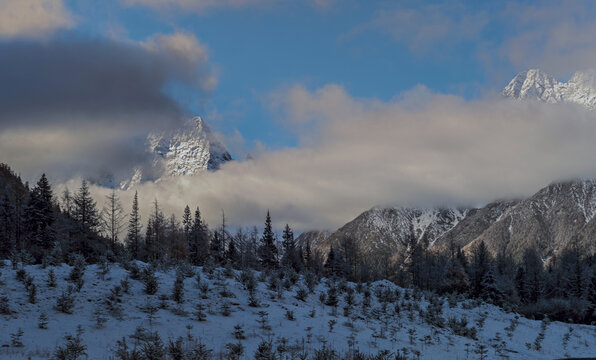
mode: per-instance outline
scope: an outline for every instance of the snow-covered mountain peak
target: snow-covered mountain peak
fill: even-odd
[[[518,73],[505,88],[502,93],[505,96],[517,99],[524,99],[541,100],[549,102],[559,102],[555,100],[557,95],[554,89],[560,84],[555,78],[538,69],[532,69],[527,71]]]
[[[591,70],[587,71],[576,71],[568,82],[560,82],[554,77],[538,69],[532,69],[517,74],[502,91],[503,96],[519,100],[535,100],[550,103],[570,103],[582,105],[591,110],[596,110],[596,72]]]
[[[132,179],[121,182],[120,187],[125,190],[144,180],[157,180],[164,176],[171,176],[192,175],[205,170],[217,170],[223,163],[232,159],[225,147],[214,135],[202,118],[197,116],[187,121],[182,128],[167,132],[150,134],[147,139],[148,152],[153,156],[152,169],[144,169],[152,171],[144,171],[138,168],[134,169]],[[148,177],[147,172],[157,173],[157,177]]]

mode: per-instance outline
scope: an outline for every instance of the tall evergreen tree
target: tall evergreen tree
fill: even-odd
[[[95,230],[100,223],[96,204],[90,193],[88,184],[86,180],[83,180],[78,192],[73,198],[73,217],[81,227],[87,230]]]
[[[131,212],[129,217],[128,226],[127,236],[126,241],[127,247],[131,255],[135,259],[139,259],[140,254],[141,230],[141,224],[140,219],[138,199],[138,194],[136,190],[133,200]]]
[[[327,258],[324,264],[325,274],[330,277],[335,276],[342,276],[343,274],[342,268],[343,270],[341,255],[334,250],[333,246],[331,246],[329,251],[327,255]]]
[[[123,207],[119,198],[114,189],[110,194],[106,196],[106,203],[101,212],[101,224],[102,230],[106,237],[110,240],[110,244],[112,252],[115,252],[118,244],[118,238],[124,226],[125,216]]]
[[[298,259],[298,255],[295,244],[294,235],[292,230],[287,223],[282,234],[282,244],[284,251],[281,262],[283,266],[288,268],[292,268],[297,271],[300,269],[301,263],[300,259]]]
[[[489,270],[491,268],[492,260],[489,253],[484,241],[480,241],[473,249],[472,256],[472,261],[470,267],[471,277],[471,285],[474,296],[480,296],[482,291],[482,280],[484,276]]]
[[[277,248],[275,244],[275,238],[274,233],[272,228],[272,224],[271,217],[269,211],[267,211],[265,225],[261,239],[261,245],[259,250],[260,260],[263,267],[269,269],[277,267],[278,263],[277,256],[278,252]]]
[[[30,236],[30,250],[38,261],[44,253],[53,246],[55,239],[55,232],[52,226],[55,219],[53,197],[53,191],[44,173],[41,177],[31,192],[27,206],[24,213]]]
[[[72,218],[76,224],[73,229],[73,236],[71,240],[75,241],[71,249],[78,252],[86,257],[91,257],[98,256],[106,251],[105,245],[97,235],[96,231],[100,223],[99,214],[95,202],[91,196],[87,182],[83,180],[81,186],[78,191],[72,199],[73,205],[73,209]]]
[[[198,206],[195,211],[194,217],[191,228],[189,247],[189,255],[191,263],[198,265],[204,264],[208,257],[209,251],[209,236],[207,227],[201,217],[201,213]]]
[[[154,199],[153,211],[147,223],[147,228],[145,240],[145,253],[147,260],[151,261],[159,259],[164,254],[165,248],[165,218],[159,206],[157,199]]]
[[[496,305],[502,305],[504,297],[502,292],[499,288],[496,281],[493,271],[489,268],[483,276],[481,283],[481,290],[480,297],[486,301]]]
[[[6,189],[0,201],[0,258],[7,258],[11,250],[15,247],[14,224],[15,208],[8,194],[8,189]]]
[[[182,220],[183,231],[184,231],[185,238],[188,242],[190,248],[190,237],[192,229],[193,222],[190,208],[187,204],[184,209]]]
[[[452,293],[454,292],[463,294],[468,292],[469,287],[469,283],[468,276],[464,268],[461,264],[457,257],[454,257],[450,260],[445,273],[442,280],[441,289],[443,292]]]
[[[305,246],[304,257],[304,261],[305,265],[307,268],[311,268],[313,265],[313,259],[311,247],[309,238],[308,238]]]
[[[228,243],[228,247],[226,253],[226,259],[230,264],[234,266],[237,264],[238,260],[238,253],[236,245],[236,242],[234,237],[230,236]]]

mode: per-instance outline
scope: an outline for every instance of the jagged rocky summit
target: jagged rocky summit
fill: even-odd
[[[147,139],[147,151],[152,160],[150,165],[135,167],[131,176],[120,183],[119,188],[126,190],[146,180],[157,181],[166,176],[192,175],[207,170],[217,170],[224,163],[233,159],[222,143],[216,139],[214,135],[201,117],[194,117],[186,122],[182,128],[174,131],[150,134]]]

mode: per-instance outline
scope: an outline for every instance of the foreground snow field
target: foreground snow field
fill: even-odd
[[[0,314],[0,359],[46,359],[52,357],[57,346],[64,344],[66,334],[75,335],[79,324],[83,331],[81,337],[89,359],[115,359],[116,342],[124,337],[130,348],[134,347],[135,339],[130,337],[140,327],[157,332],[166,345],[180,336],[198,339],[214,352],[215,359],[229,351],[225,344],[241,342],[244,349],[241,359],[251,359],[262,340],[272,341],[274,350],[284,358],[298,358],[296,354],[324,348],[345,352],[355,349],[367,354],[376,354],[382,350],[416,359],[472,359],[485,358],[540,359],[596,356],[596,327],[592,326],[528,320],[490,305],[477,304],[470,300],[429,302],[431,296],[402,289],[385,280],[361,286],[322,279],[310,294],[302,276],[294,285],[282,279],[276,289],[272,280],[255,271],[256,285],[255,296],[251,300],[240,272],[217,268],[210,274],[198,267],[191,270],[200,277],[200,287],[195,276],[185,278],[182,304],[171,299],[177,270],[157,271],[158,289],[155,295],[146,295],[144,281],[130,279],[130,273],[117,264],[109,264],[109,270],[96,265],[86,266],[81,292],[73,291],[75,300],[71,315],[56,310],[56,301],[72,283],[67,281],[72,267],[67,265],[43,268],[38,265],[23,268],[36,286],[36,302],[32,304],[24,282],[17,280],[17,272],[8,265],[0,268],[0,297],[7,297],[9,314]],[[347,288],[361,290],[353,292],[353,305],[345,312]],[[338,305],[329,300],[329,284],[337,288]],[[53,267],[56,277],[56,287],[47,286],[48,273]],[[203,304],[205,321],[196,321],[197,303]],[[129,277],[129,292],[113,290]],[[41,313],[47,314],[47,329],[38,328]],[[467,318],[467,326],[454,326],[453,319]],[[235,328],[243,330],[245,339],[237,339],[234,335]],[[305,301],[297,300],[299,289],[307,290]],[[259,307],[248,306],[255,297]],[[473,326],[477,331],[476,340],[470,333]],[[462,334],[468,331],[468,336],[455,335],[455,330]],[[137,263],[142,270],[147,264]],[[105,303],[111,297],[111,307]],[[371,295],[366,299],[367,288]],[[23,336],[17,336],[20,328]]]

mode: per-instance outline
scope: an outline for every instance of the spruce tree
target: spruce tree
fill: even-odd
[[[99,217],[95,201],[93,199],[90,193],[88,184],[86,180],[83,180],[78,192],[73,199],[73,216],[75,220],[83,229],[92,231],[96,229],[99,224]]]
[[[235,266],[237,264],[238,258],[238,252],[236,246],[236,242],[234,238],[230,236],[230,239],[228,243],[228,248],[226,254],[226,258],[229,263]]]
[[[53,246],[55,239],[55,232],[52,226],[55,219],[54,210],[53,195],[51,187],[45,175],[44,173],[31,192],[27,206],[24,213],[31,240],[30,249],[36,259],[40,260],[44,253]]]
[[[135,190],[135,194],[133,199],[132,208],[129,218],[128,226],[127,239],[127,247],[131,254],[134,259],[139,259],[140,245],[141,228],[139,211],[138,198],[138,194]]]
[[[498,306],[502,304],[504,298],[503,294],[499,288],[493,273],[493,270],[489,268],[487,272],[483,276],[481,283],[481,292],[480,297],[486,301]]]
[[[7,258],[10,253],[11,249],[13,249],[16,244],[14,242],[14,223],[15,207],[8,195],[8,190],[5,191],[0,201],[0,258]]]
[[[204,264],[208,256],[209,248],[209,237],[206,224],[202,221],[199,207],[197,207],[194,215],[194,219],[192,223],[190,235],[189,250],[190,261],[195,265],[200,265]]]
[[[184,209],[182,220],[182,223],[184,235],[190,249],[191,242],[190,240],[193,223],[190,209],[188,205],[186,205]]]
[[[147,260],[151,261],[159,259],[163,255],[165,250],[164,246],[165,238],[165,218],[159,206],[157,199],[154,200],[153,212],[148,221],[145,242],[145,253],[147,257]]]
[[[263,267],[270,269],[277,267],[278,264],[277,259],[277,248],[275,245],[275,238],[272,227],[272,223],[269,211],[267,211],[265,226],[261,239],[260,254],[260,260]]]
[[[282,259],[282,265],[287,268],[292,268],[297,271],[299,270],[300,264],[295,246],[294,236],[293,232],[287,223],[283,231],[282,238],[283,239],[282,244],[284,251]]]
[[[103,232],[110,241],[111,250],[115,253],[118,242],[118,237],[124,226],[125,215],[119,198],[114,189],[110,194],[106,196],[106,203],[101,213],[101,224]]]
[[[484,276],[489,270],[491,266],[491,258],[485,243],[481,241],[473,248],[471,268],[471,285],[473,292],[474,296],[480,296],[482,291],[482,280]]]
[[[310,240],[307,240],[305,248],[304,259],[305,266],[308,268],[311,268],[312,266],[312,252],[310,242]]]

